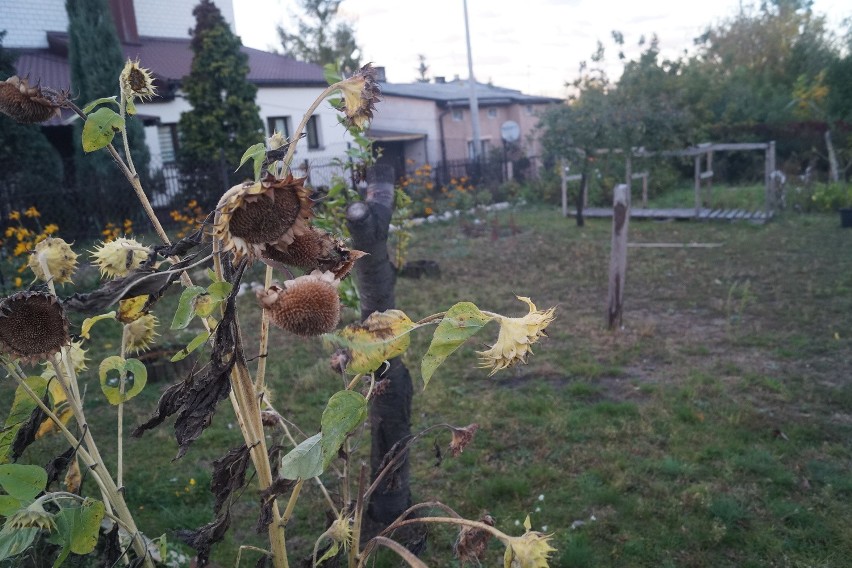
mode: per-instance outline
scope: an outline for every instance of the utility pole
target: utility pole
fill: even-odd
[[[477,86],[473,70],[473,66],[468,17],[467,4],[467,0],[463,0],[468,63],[469,71],[470,105],[472,129],[473,145],[472,157],[474,161],[479,161],[481,149],[480,137],[479,110],[476,90]]]

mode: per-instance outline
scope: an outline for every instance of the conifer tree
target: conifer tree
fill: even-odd
[[[191,44],[194,55],[190,74],[184,78],[182,87],[193,109],[182,114],[179,122],[180,140],[178,158],[184,188],[207,205],[214,205],[224,187],[237,180],[223,180],[223,172],[234,172],[245,149],[263,140],[263,126],[255,99],[257,88],[247,80],[249,68],[247,55],[240,51],[241,39],[233,34],[218,8],[209,0],[202,0],[193,10],[196,21]]]
[[[119,76],[125,61],[107,0],[67,0],[66,5],[69,21],[69,63],[71,71],[72,93],[80,107],[95,99],[119,94]],[[77,154],[75,158],[76,179],[78,187],[90,187],[95,179],[102,188],[111,188],[111,192],[105,192],[103,196],[111,194],[123,196],[130,192],[115,192],[116,187],[125,187],[128,183],[106,152],[84,153],[80,144],[76,144]],[[150,156],[145,140],[143,126],[139,119],[128,117],[127,129],[133,162],[145,186],[148,180]],[[75,140],[80,140],[82,125],[79,121],[75,126]],[[118,151],[123,154],[121,144],[115,144]]]

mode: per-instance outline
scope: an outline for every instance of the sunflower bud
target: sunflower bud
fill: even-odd
[[[86,350],[82,349],[82,341],[74,342],[72,341],[68,347],[67,354],[75,373],[78,373],[87,369]],[[41,376],[48,379],[56,377],[55,369],[51,363],[45,363]]]
[[[140,267],[149,257],[150,249],[132,238],[119,237],[114,240],[103,243],[92,252],[93,262],[99,269],[103,277],[114,278],[126,276],[132,271]]]
[[[501,324],[497,342],[489,350],[477,352],[480,357],[480,367],[491,369],[490,376],[503,369],[512,366],[519,362],[526,362],[526,358],[531,352],[531,345],[541,337],[546,335],[544,330],[554,318],[555,307],[544,311],[539,311],[529,298],[518,296],[518,299],[528,304],[530,310],[528,314],[521,318],[510,318],[498,315],[495,319]]]
[[[48,278],[43,269],[42,260],[46,264],[51,277],[54,283],[72,282],[71,278],[76,267],[78,256],[64,240],[60,238],[48,237],[38,243],[28,261],[28,265],[38,279],[47,282]]]
[[[375,103],[379,101],[381,93],[376,78],[376,69],[369,63],[364,66],[351,77],[343,81],[340,86],[343,98],[337,109],[344,112],[348,124],[363,128],[372,120]]]
[[[20,359],[24,362],[33,362],[47,359],[69,343],[69,323],[62,306],[54,295],[41,292],[19,292],[0,301],[0,350]]]
[[[528,530],[525,534],[519,537],[509,537],[504,555],[504,568],[549,568],[548,562],[550,554],[557,550],[548,543],[553,537],[540,532]],[[529,526],[529,518],[524,524]]]
[[[154,342],[157,334],[155,329],[159,322],[155,315],[147,314],[125,325],[126,341],[126,346],[127,351],[137,353],[149,349]]]
[[[337,326],[340,315],[340,303],[337,291],[338,281],[331,272],[314,271],[310,274],[287,281],[282,286],[274,285],[267,289],[255,292],[263,309],[267,311],[271,322],[278,327],[297,335],[308,337],[330,332]]]
[[[252,259],[258,257],[265,245],[276,246],[283,249],[308,228],[308,222],[312,215],[309,189],[304,186],[304,178],[295,178],[291,174],[280,181],[271,176],[260,182],[249,182],[232,187],[220,198],[217,208],[219,214],[214,229],[215,237],[220,239],[225,251],[232,250],[236,257],[247,256]]]
[[[36,528],[50,532],[56,529],[56,525],[54,519],[54,515],[46,511],[40,503],[34,502],[27,507],[12,514],[7,520],[5,526],[12,530],[19,529]]]
[[[59,117],[61,112],[59,106],[50,95],[42,91],[39,85],[30,86],[27,79],[21,79],[15,75],[0,83],[0,112],[6,114],[18,122],[28,124],[45,122],[52,117]]]

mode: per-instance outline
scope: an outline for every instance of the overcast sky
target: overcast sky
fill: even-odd
[[[467,0],[474,74],[478,81],[520,90],[528,94],[562,97],[566,94],[564,83],[576,77],[579,62],[589,58],[599,39],[611,48],[611,30],[620,30],[633,53],[640,37],[657,33],[664,54],[674,55],[692,47],[692,40],[708,26],[733,15],[740,4],[740,0]],[[418,3],[402,0],[343,0],[339,15],[351,22],[355,29],[357,43],[362,47],[362,61],[385,67],[388,82],[412,82],[418,77],[419,54],[425,55],[429,76],[468,77],[463,0],[433,0]],[[298,7],[297,0],[234,0],[236,28],[245,45],[266,50],[278,48],[276,25],[291,23]],[[830,27],[839,28],[842,21],[852,15],[852,3],[848,0],[814,0],[814,12],[827,16]],[[613,48],[608,58],[614,62],[618,60]]]

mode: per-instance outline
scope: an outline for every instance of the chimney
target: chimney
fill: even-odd
[[[383,66],[375,66],[376,82],[387,82],[386,75],[386,68]]]
[[[445,77],[443,76],[438,76],[434,77],[434,82],[437,84],[445,84],[446,82]]]
[[[109,0],[109,4],[118,36],[122,43],[139,43],[139,38],[136,21],[133,0]]]

